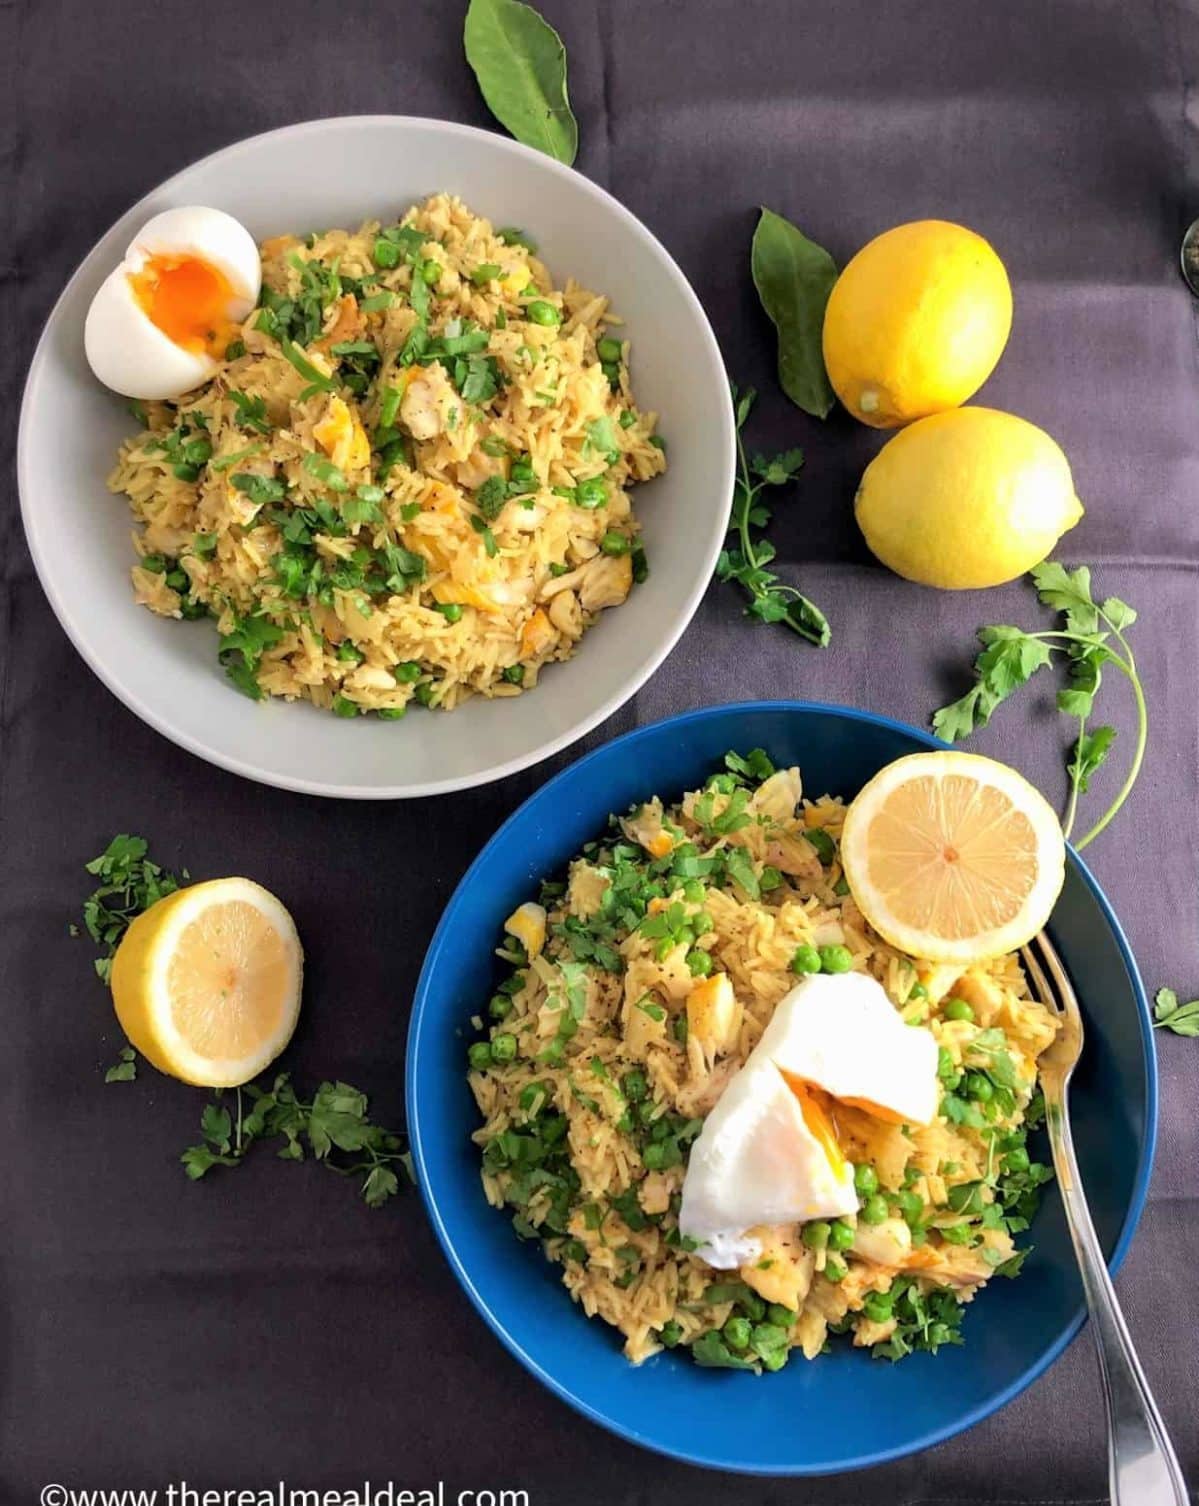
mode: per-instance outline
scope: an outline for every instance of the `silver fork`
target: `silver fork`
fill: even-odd
[[[1160,1415],[1138,1359],[1114,1291],[1088,1209],[1071,1136],[1068,1101],[1070,1078],[1082,1052],[1084,1033],[1077,997],[1055,949],[1042,931],[1021,953],[1036,994],[1060,1021],[1057,1039],[1039,1060],[1046,1110],[1046,1123],[1060,1192],[1084,1287],[1100,1369],[1108,1427],[1110,1499],[1115,1506],[1188,1506],[1187,1488]]]

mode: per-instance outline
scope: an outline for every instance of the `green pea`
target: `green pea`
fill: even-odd
[[[779,1303],[769,1303],[767,1309],[767,1318],[770,1323],[779,1327],[788,1328],[794,1325],[798,1315],[796,1312]]]
[[[471,1044],[468,1051],[468,1057],[471,1067],[478,1070],[484,1070],[492,1064],[492,1048],[490,1042],[480,1041]]]
[[[702,904],[706,897],[706,888],[698,879],[688,879],[683,886],[683,894],[686,901],[696,904]]]
[[[1005,1170],[1012,1173],[1022,1173],[1028,1171],[1030,1164],[1030,1158],[1026,1150],[1017,1146],[1003,1156],[1002,1163]]]
[[[653,1171],[663,1169],[666,1165],[668,1153],[666,1144],[659,1142],[652,1142],[645,1146],[642,1155],[643,1162],[647,1169]]]
[[[786,1365],[788,1357],[787,1351],[782,1349],[771,1349],[759,1357],[763,1367],[767,1372],[776,1372]]]
[[[728,1318],[721,1331],[727,1345],[735,1351],[742,1351],[749,1347],[752,1329],[749,1320],[743,1317],[736,1316]]]
[[[829,1248],[834,1251],[845,1251],[852,1247],[855,1235],[854,1229],[849,1223],[842,1219],[838,1219],[830,1225]]]
[[[525,666],[521,664],[515,664],[505,668],[503,672],[503,677],[505,681],[517,685],[522,684],[525,676]]]
[[[576,505],[588,509],[593,509],[606,506],[608,499],[607,487],[601,478],[596,477],[586,480],[578,484],[575,489],[574,498]]]
[[[441,278],[443,269],[437,260],[431,258],[424,261],[421,266],[420,275],[427,286],[435,286]]]
[[[888,1206],[885,1197],[879,1193],[875,1193],[867,1198],[858,1215],[859,1221],[871,1225],[876,1225],[884,1221],[888,1215]]]
[[[701,949],[692,949],[687,955],[687,963],[692,976],[699,977],[706,977],[711,974],[713,967],[713,959],[710,953]]]
[[[405,717],[407,708],[403,706],[391,707],[378,708],[375,713],[378,718],[384,720],[399,720]]]
[[[690,923],[697,937],[712,933],[715,929],[713,920],[709,911],[701,909],[692,917]]]
[[[491,1044],[492,1058],[497,1062],[510,1062],[516,1057],[517,1043],[516,1036],[509,1032],[499,1032],[492,1037]]]
[[[911,1190],[904,1190],[894,1195],[894,1201],[904,1220],[909,1224],[918,1221],[923,1211],[923,1201],[918,1194]]]
[[[951,997],[943,1003],[941,1012],[945,1020],[974,1022],[975,1017],[973,1007],[965,1000],[955,997]]]
[[[636,422],[636,417],[635,413],[628,409],[624,409],[620,414],[619,419],[619,424],[622,429],[627,429],[632,427]]]
[[[601,362],[618,362],[622,359],[623,349],[621,341],[612,337],[604,337],[599,340],[596,348]]]
[[[876,1171],[873,1166],[863,1163],[856,1166],[854,1172],[854,1185],[857,1192],[864,1197],[868,1197],[878,1191],[879,1181]]]
[[[414,697],[419,704],[427,707],[432,704],[434,693],[434,686],[428,683],[423,683],[416,686],[414,693]]]
[[[752,1291],[746,1290],[744,1294],[737,1299],[738,1305],[755,1325],[762,1322],[766,1313],[766,1302]]]
[[[659,1339],[665,1348],[674,1348],[681,1340],[683,1331],[681,1325],[674,1320],[668,1320],[659,1331]]]
[[[501,1020],[507,1017],[512,1009],[512,1000],[509,995],[498,993],[491,997],[489,1004],[489,1011],[493,1018]]]
[[[463,612],[462,604],[454,603],[444,603],[436,605],[436,610],[442,613],[448,622],[455,623],[461,619]]]
[[[968,1096],[979,1103],[989,1103],[994,1095],[994,1086],[988,1077],[982,1072],[968,1072],[965,1081],[965,1089]]]
[[[920,999],[927,999],[929,995],[927,987],[919,981],[914,984],[909,992],[908,1001]]]
[[[419,661],[405,661],[394,666],[392,672],[395,679],[400,683],[413,683],[419,679],[422,673],[422,669]]]
[[[831,1225],[825,1221],[815,1221],[804,1224],[802,1231],[803,1242],[809,1249],[818,1250],[826,1248],[829,1242],[831,1231]]]
[[[378,237],[374,243],[373,259],[377,268],[390,269],[398,265],[400,257],[400,252],[397,246],[382,237]]]
[[[841,974],[846,973],[852,969],[853,961],[850,951],[844,945],[830,945],[819,948],[819,958],[822,971],[829,974]]]
[[[614,557],[622,556],[628,553],[630,548],[630,542],[627,536],[614,530],[609,530],[601,537],[600,548],[604,554]]]
[[[355,664],[360,664],[366,656],[351,642],[347,640],[338,645],[337,656],[339,661]]]
[[[532,322],[540,326],[547,327],[557,326],[561,321],[561,316],[558,310],[550,303],[544,300],[536,299],[527,305],[526,312],[527,318]]]
[[[802,975],[818,973],[821,969],[821,957],[816,947],[805,943],[797,948],[790,962],[790,970],[796,974]]]
[[[848,1273],[848,1268],[845,1262],[834,1255],[826,1255],[823,1274],[830,1282],[837,1283],[843,1281]]]
[[[870,1320],[877,1322],[884,1322],[891,1317],[894,1299],[890,1294],[876,1291],[870,1291],[863,1300],[863,1311]]]

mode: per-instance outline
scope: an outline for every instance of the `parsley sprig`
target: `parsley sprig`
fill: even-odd
[[[1154,1028],[1165,1028],[1180,1036],[1194,1038],[1199,1037],[1199,999],[1180,1004],[1175,990],[1168,988],[1160,988],[1155,995],[1154,1008]]]
[[[1058,710],[1077,721],[1079,731],[1066,759],[1070,791],[1062,825],[1068,839],[1073,829],[1080,796],[1088,792],[1091,778],[1107,759],[1117,733],[1110,725],[1089,726],[1105,666],[1119,670],[1132,687],[1137,717],[1136,743],[1127,776],[1107,810],[1075,845],[1081,850],[1105,829],[1127,799],[1140,772],[1147,742],[1148,718],[1144,690],[1126,632],[1138,616],[1132,607],[1115,596],[1096,602],[1091,593],[1091,571],[1086,565],[1071,569],[1051,560],[1032,569],[1031,576],[1042,602],[1063,614],[1061,628],[1031,632],[1009,625],[983,627],[977,633],[983,648],[975,660],[976,682],[965,695],[934,713],[932,729],[949,742],[961,740],[987,724],[995,709],[1042,668],[1051,664],[1055,654],[1067,662],[1068,681],[1057,693]]]
[[[832,633],[823,612],[794,587],[783,583],[768,567],[777,555],[770,541],[753,535],[753,529],[763,529],[771,522],[771,511],[760,498],[765,487],[779,487],[795,480],[803,464],[803,452],[795,448],[769,458],[757,452],[748,457],[742,432],[757,395],[753,387],[740,391],[734,382],[731,386],[736,425],[738,469],[734,487],[728,546],[720,553],[716,573],[721,582],[738,581],[750,599],[745,613],[764,622],[781,622],[816,646],[827,647]]]
[[[269,1084],[262,1079],[235,1089],[235,1114],[224,1103],[225,1090],[218,1090],[201,1114],[201,1142],[184,1150],[180,1158],[187,1176],[197,1181],[216,1166],[239,1167],[254,1143],[283,1140],[277,1157],[301,1162],[308,1155],[342,1176],[363,1176],[360,1193],[369,1207],[378,1207],[399,1190],[399,1172],[414,1181],[406,1136],[370,1122],[367,1096],[345,1082],[321,1082],[309,1102],[298,1097],[287,1073],[280,1073]],[[83,904],[86,932],[105,952],[95,960],[95,971],[103,983],[110,983],[112,958],[134,918],[191,879],[185,868],[178,878],[150,859],[145,838],[122,833],[112,839],[103,853],[86,865],[86,871],[102,881]],[[105,1084],[137,1080],[137,1055],[127,1044],[104,1075]]]
[[[102,881],[83,904],[83,919],[87,934],[105,951],[94,962],[96,974],[106,985],[110,979],[112,959],[131,922],[142,912],[179,887],[179,880],[148,858],[148,845],[143,837],[121,834],[114,837],[101,855],[86,864],[86,872]],[[130,1080],[132,1072],[109,1080]],[[131,1060],[122,1053],[122,1062]],[[186,880],[189,876],[185,869],[182,876]]]
[[[372,1123],[367,1117],[367,1096],[345,1082],[322,1082],[309,1103],[298,1098],[287,1073],[278,1074],[269,1088],[254,1083],[235,1089],[235,1115],[226,1107],[220,1090],[201,1114],[201,1142],[184,1150],[180,1158],[189,1179],[198,1181],[216,1166],[239,1167],[253,1144],[274,1139],[284,1141],[276,1153],[280,1159],[304,1161],[307,1152],[333,1172],[346,1176],[365,1175],[360,1192],[368,1206],[377,1207],[399,1191],[398,1166],[410,1182],[413,1178],[412,1165],[404,1137]]]

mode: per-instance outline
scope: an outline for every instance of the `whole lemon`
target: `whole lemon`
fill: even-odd
[[[891,437],[865,471],[855,500],[855,515],[869,548],[881,562],[906,579],[944,589],[991,587],[1019,576],[1046,557],[1062,534],[1079,522],[1084,510],[1075,493],[1069,463],[1059,446],[1042,429],[1014,415],[982,407],[965,407],[923,418]]]
[[[829,297],[823,327],[823,354],[830,382],[845,407],[856,417],[874,427],[893,428],[961,404],[974,394],[994,369],[1007,342],[1012,320],[1012,294],[1004,265],[986,239],[962,226],[937,219],[902,224],[871,241],[844,268]]]

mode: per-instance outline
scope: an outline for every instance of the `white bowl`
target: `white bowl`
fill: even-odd
[[[21,415],[17,465],[23,517],[36,569],[58,618],[89,666],[132,711],[176,743],[233,772],[277,786],[348,798],[399,798],[451,791],[501,778],[567,746],[621,706],[656,669],[688,624],[712,572],[725,530],[735,465],[733,424],[722,360],[704,311],[676,264],[646,228],[609,195],[570,169],[498,135],[436,120],[365,115],[304,123],[246,140],[184,169],[136,205],[106,234],[76,272],[50,316],[32,363]],[[603,614],[571,661],[549,667],[533,692],[514,699],[474,699],[451,713],[413,714],[401,721],[343,720],[304,704],[254,703],[231,688],[218,663],[213,624],[167,621],[134,604],[129,585],[131,517],[125,499],[108,493],[104,482],[131,421],[123,403],[93,380],[83,354],[83,325],[90,299],[141,224],[159,210],[183,204],[210,204],[237,216],[257,238],[387,218],[439,189],[454,192],[497,225],[517,225],[531,233],[556,280],[570,276],[610,296],[632,339],[632,375],[640,404],[657,412],[670,449],[668,473],[635,493],[651,574],[623,606]]]

